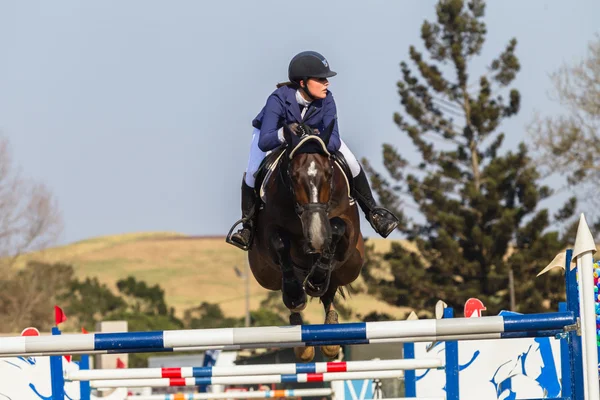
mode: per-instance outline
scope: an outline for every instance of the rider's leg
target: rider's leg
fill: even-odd
[[[248,163],[242,183],[242,192],[241,204],[243,224],[241,229],[231,235],[231,239],[236,246],[246,250],[251,246],[252,242],[254,226],[254,218],[258,202],[254,187],[255,183],[255,174],[266,155],[258,146],[258,142],[260,133],[259,129],[254,129],[249,158]]]
[[[367,219],[375,231],[383,237],[387,237],[398,226],[399,222],[396,216],[390,211],[382,207],[378,206],[373,196],[368,180],[364,171],[356,158],[342,139],[340,150],[347,162],[353,176],[354,189],[356,198]]]

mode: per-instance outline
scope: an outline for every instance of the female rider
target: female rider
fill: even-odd
[[[341,139],[338,130],[336,105],[331,92],[327,89],[329,85],[328,79],[338,74],[330,70],[327,60],[319,53],[312,51],[298,53],[291,61],[288,70],[289,82],[280,85],[268,98],[266,104],[252,123],[254,128],[249,160],[242,184],[242,217],[243,227],[232,235],[228,242],[244,250],[249,249],[253,240],[254,218],[257,210],[258,200],[254,187],[255,181],[255,174],[267,153],[275,149],[285,142],[281,129],[283,124],[300,123],[323,132],[335,118],[334,128],[327,148],[331,152],[341,151],[348,164],[352,173],[356,199],[374,230],[385,239],[398,225],[398,219],[388,210],[377,205],[374,199],[366,176],[357,159]]]

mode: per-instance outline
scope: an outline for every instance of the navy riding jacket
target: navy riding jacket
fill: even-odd
[[[274,91],[268,98],[266,104],[257,116],[252,122],[253,126],[260,130],[260,135],[258,145],[261,150],[265,152],[275,149],[281,145],[278,135],[278,131],[284,124],[299,123],[304,123],[312,128],[316,128],[322,133],[334,118],[336,120],[330,140],[327,147],[330,152],[339,150],[341,143],[338,128],[336,104],[330,91],[328,91],[325,99],[314,100],[308,107],[302,121],[300,107],[295,96],[297,89],[287,86],[282,86]]]

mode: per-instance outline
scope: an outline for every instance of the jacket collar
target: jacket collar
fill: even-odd
[[[302,119],[300,109],[300,107],[296,99],[296,89],[289,87],[285,87],[285,100],[289,107],[292,113],[299,123]],[[323,101],[319,99],[320,100],[315,100],[311,103],[307,112],[309,116],[314,114],[319,111],[322,106]],[[310,110],[314,108],[316,110]]]

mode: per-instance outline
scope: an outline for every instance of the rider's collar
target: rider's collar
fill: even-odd
[[[295,95],[296,101],[297,101],[299,105],[306,107],[312,103],[312,100],[306,100],[302,95],[300,92],[300,89],[297,89]]]

